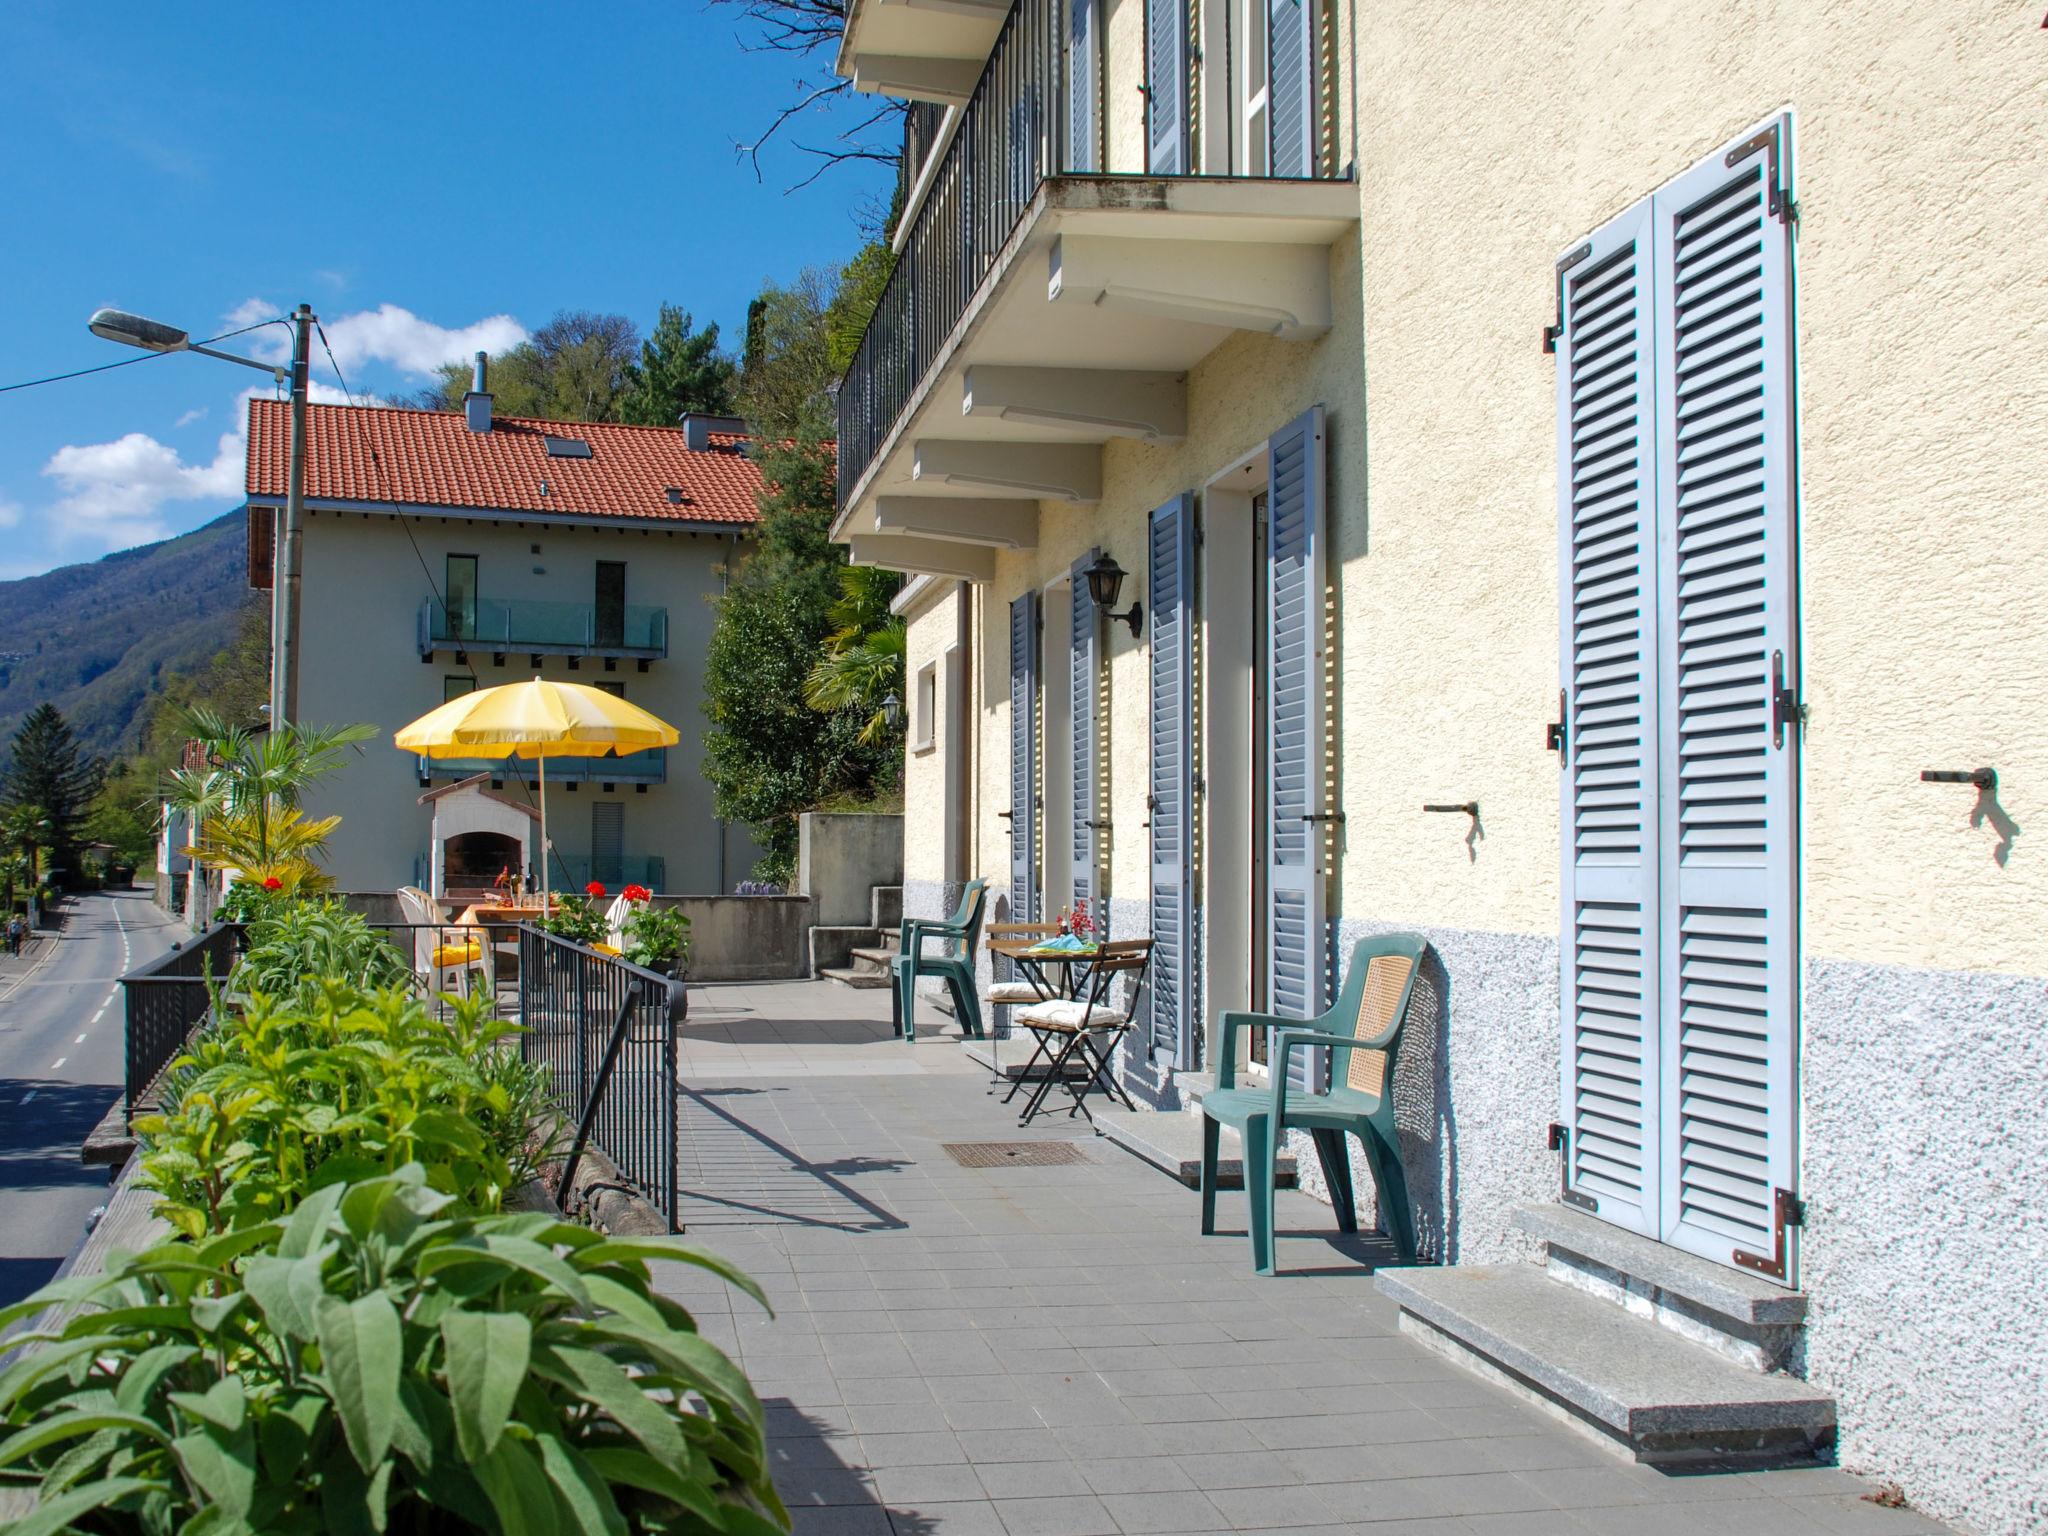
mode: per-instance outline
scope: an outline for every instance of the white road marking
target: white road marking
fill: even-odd
[[[84,1033],[80,1033],[75,1039],[74,1044],[83,1044],[88,1036]]]
[[[31,1090],[20,1100],[21,1104],[25,1105],[32,1101],[37,1095],[40,1090]]]
[[[103,1002],[99,1009],[94,1014],[90,1022],[96,1024],[102,1019],[106,1011],[108,1004]]]
[[[68,1059],[68,1057],[61,1057],[55,1062],[54,1062],[49,1070],[56,1071],[62,1068]]]

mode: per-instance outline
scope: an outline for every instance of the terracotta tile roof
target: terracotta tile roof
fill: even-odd
[[[471,433],[462,413],[314,404],[308,407],[307,492],[308,499],[751,525],[758,520],[759,467],[737,449],[744,439],[733,433],[711,432],[712,451],[691,451],[680,429],[495,417],[490,433]],[[288,477],[289,404],[256,398],[250,408],[246,488],[251,499],[282,501]],[[549,435],[580,438],[591,446],[589,458],[549,457],[542,440]],[[682,492],[679,504],[668,497],[671,487]]]

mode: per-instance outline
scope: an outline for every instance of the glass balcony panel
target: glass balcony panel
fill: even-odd
[[[659,855],[596,858],[586,855],[568,855],[557,852],[551,874],[559,888],[580,890],[594,880],[604,885],[610,895],[617,896],[628,883],[642,885],[654,894],[664,894],[666,861]]]
[[[430,597],[421,608],[420,647],[423,655],[435,649],[472,648],[491,650],[665,656],[667,652],[666,608],[657,606],[588,604],[537,600],[511,600],[474,597],[450,610],[449,605]]]
[[[618,757],[549,757],[545,776],[550,787],[570,783],[665,783],[667,779],[667,750],[654,748]],[[419,777],[452,780],[483,774],[508,781],[518,779],[534,786],[538,781],[535,759],[431,759],[419,758]]]

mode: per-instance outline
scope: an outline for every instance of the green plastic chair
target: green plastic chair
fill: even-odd
[[[914,1004],[916,984],[922,976],[944,981],[952,994],[958,1015],[968,1035],[980,1039],[984,1034],[975,982],[975,959],[984,913],[987,882],[979,879],[969,882],[953,915],[944,921],[910,918],[902,920],[898,955],[891,961],[892,1013],[895,1033],[909,1043],[915,1040]],[[925,954],[923,944],[926,939],[940,940],[945,948],[938,954]]]
[[[1416,1246],[1404,1168],[1395,1127],[1392,1088],[1395,1062],[1426,940],[1415,934],[1389,934],[1361,940],[1353,950],[1343,990],[1330,1011],[1311,1023],[1249,1012],[1224,1014],[1217,1063],[1218,1088],[1202,1099],[1201,1233],[1213,1235],[1221,1127],[1239,1130],[1250,1211],[1249,1228],[1256,1273],[1270,1276],[1276,1269],[1276,1241],[1272,1217],[1275,1151],[1288,1128],[1309,1130],[1333,1201],[1339,1231],[1357,1231],[1346,1135],[1359,1137],[1375,1184],[1380,1212],[1402,1264],[1415,1263]],[[1269,1088],[1236,1088],[1238,1033],[1258,1029],[1273,1031]],[[1321,1092],[1288,1085],[1288,1067],[1296,1052],[1319,1047],[1333,1053],[1331,1085]]]

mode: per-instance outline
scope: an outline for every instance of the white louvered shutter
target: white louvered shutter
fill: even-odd
[[[1147,75],[1146,86],[1148,171],[1164,177],[1188,172],[1188,135],[1187,0],[1146,0],[1145,17]]]
[[[1663,865],[1663,1239],[1724,1264],[1744,1253],[1772,1262],[1776,1245],[1775,1192],[1795,1189],[1796,912],[1795,825],[1797,723],[1775,718],[1775,688],[1796,685],[1789,228],[1770,209],[1776,158],[1754,140],[1747,155],[1716,154],[1651,200],[1658,258],[1656,411],[1662,538],[1658,575],[1662,619],[1661,846]]]
[[[1308,177],[1314,175],[1316,124],[1316,0],[1266,0],[1268,23],[1268,112],[1271,174],[1276,177]]]
[[[1038,921],[1038,594],[1030,591],[1010,604],[1010,921]]]
[[[1193,828],[1192,659],[1193,497],[1184,493],[1155,511],[1151,518],[1146,618],[1150,643],[1150,929],[1154,944],[1149,983],[1149,1041],[1155,1060],[1183,1068],[1192,1067],[1195,972],[1191,862]]]
[[[1565,1198],[1644,1235],[1658,1236],[1657,904],[1655,511],[1651,223],[1646,202],[1603,227],[1562,275],[1562,321],[1557,367],[1561,659],[1566,728],[1561,794],[1563,923],[1561,952],[1562,1114],[1567,1132]]]
[[[1085,571],[1099,552],[1092,549],[1073,565],[1071,576],[1071,631],[1069,661],[1072,775],[1071,854],[1072,901],[1086,901],[1099,929],[1108,918],[1098,899],[1098,760],[1099,613],[1089,593]]]
[[[1318,405],[1269,441],[1266,675],[1270,786],[1266,799],[1268,1006],[1273,1013],[1305,1020],[1319,1016],[1326,1004],[1325,849],[1323,734],[1324,504],[1323,411]],[[1297,1083],[1320,1082],[1320,1064],[1305,1053],[1297,1053],[1291,1065]]]
[[[1064,170],[1074,172],[1092,172],[1100,169],[1099,143],[1100,139],[1097,110],[1100,51],[1097,0],[1067,0],[1067,140]]]

